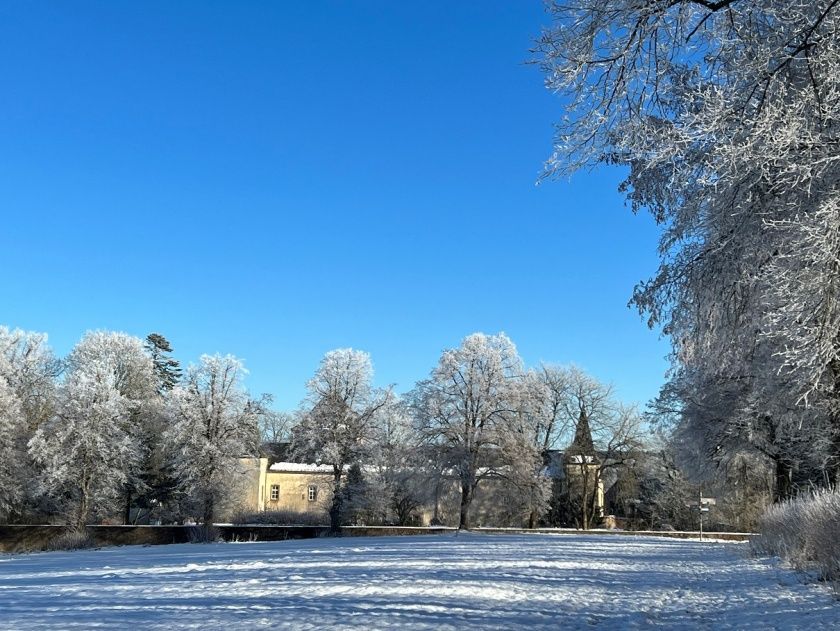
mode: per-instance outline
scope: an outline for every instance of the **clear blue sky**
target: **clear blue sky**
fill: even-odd
[[[527,362],[575,362],[603,380],[612,381],[623,398],[643,402],[657,394],[666,366],[667,345],[626,304],[635,283],[655,272],[657,230],[648,216],[633,216],[616,190],[621,173],[603,169],[535,186],[542,163],[551,151],[552,123],[562,115],[562,103],[544,89],[538,68],[524,64],[545,17],[540,0],[509,2],[36,2],[0,1],[0,270],[0,324],[48,332],[54,349],[64,355],[87,329],[114,329],[141,336],[156,330],[170,339],[184,364],[207,352],[233,353],[246,361],[250,391],[274,393],[279,408],[294,408],[324,351],[349,345],[372,353],[379,383],[406,390],[432,368],[440,352],[473,331],[507,332]]]

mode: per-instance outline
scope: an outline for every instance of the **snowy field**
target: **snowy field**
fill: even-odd
[[[840,628],[840,605],[823,585],[802,585],[793,573],[769,561],[748,558],[745,544],[721,544],[640,537],[564,535],[468,535],[327,539],[265,543],[183,545],[115,548],[89,551],[0,556],[0,628],[16,630],[54,628],[185,628],[218,629],[289,628],[538,629],[707,628],[796,629]]]

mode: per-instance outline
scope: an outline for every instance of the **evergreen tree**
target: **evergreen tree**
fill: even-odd
[[[180,362],[167,355],[172,352],[172,347],[170,343],[163,335],[156,333],[151,333],[146,338],[144,346],[151,357],[154,365],[155,372],[159,382],[158,391],[161,393],[171,390],[178,384],[182,376],[182,370],[180,366]]]
[[[359,525],[367,522],[370,501],[369,492],[370,488],[358,463],[354,463],[349,468],[345,483],[340,492],[340,508],[343,525]]]
[[[141,476],[147,491],[135,499],[135,507],[146,512],[151,519],[170,517],[169,513],[175,498],[177,484],[173,467],[167,460],[162,439],[166,426],[171,422],[168,412],[162,398],[152,411],[144,438],[146,447]],[[159,333],[151,333],[145,338],[144,347],[152,361],[157,382],[157,391],[161,398],[180,383],[183,372],[179,361],[168,355],[173,351],[170,341]]]

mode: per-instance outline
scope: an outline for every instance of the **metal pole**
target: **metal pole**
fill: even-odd
[[[699,516],[700,538],[701,543],[703,539],[703,506],[702,485],[699,492],[699,509],[698,507]]]

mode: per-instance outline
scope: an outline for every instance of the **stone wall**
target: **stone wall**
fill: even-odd
[[[176,525],[164,526],[88,526],[87,531],[96,546],[135,545],[159,545],[191,542],[197,535],[197,527]],[[329,526],[284,526],[219,524],[215,527],[220,537],[227,541],[272,541],[315,538],[330,535]],[[16,552],[35,551],[48,549],[50,541],[71,530],[69,526],[51,525],[0,525],[0,552]],[[521,529],[477,528],[475,532],[498,535],[538,533],[571,534],[588,534],[594,536],[652,536],[678,538],[698,538],[699,532],[651,531],[612,531],[600,530],[582,531],[571,529]],[[354,526],[342,528],[342,536],[403,536],[452,534],[456,529],[445,527]],[[750,533],[703,533],[708,539],[744,541],[756,536]]]

